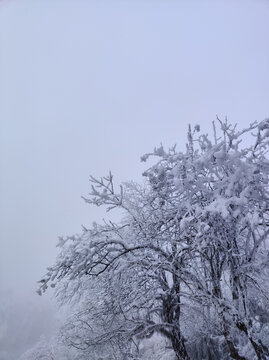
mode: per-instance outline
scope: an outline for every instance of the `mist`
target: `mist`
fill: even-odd
[[[36,293],[38,281],[57,256],[57,240],[59,236],[80,233],[81,225],[90,226],[94,220],[101,220],[106,214],[88,205],[80,198],[89,192],[89,175],[102,176],[112,171],[117,183],[130,180],[142,182],[142,173],[147,167],[139,158],[161,143],[166,147],[178,144],[179,149],[185,147],[188,124],[200,124],[202,129],[210,132],[215,117],[227,118],[241,128],[252,122],[268,117],[269,74],[268,1],[239,1],[235,2],[189,1],[176,2],[170,1],[21,1],[3,0],[0,4],[0,158],[1,175],[0,184],[1,197],[0,212],[1,243],[0,262],[0,359],[10,360],[17,359],[43,335],[50,337],[60,322],[56,303],[52,291],[40,298]]]

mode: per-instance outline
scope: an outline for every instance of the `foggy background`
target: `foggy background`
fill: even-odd
[[[188,123],[201,125],[201,131],[209,131],[216,114],[243,127],[256,120],[260,121],[268,117],[269,81],[269,1],[134,1],[63,1],[58,0],[28,1],[1,0],[0,5],[0,187],[0,242],[0,360],[14,360],[43,334],[50,334],[55,326],[57,310],[50,293],[40,298],[36,293],[37,282],[53,262],[57,253],[57,236],[79,233],[82,225],[90,226],[93,220],[101,219],[104,214],[86,205],[80,197],[88,195],[89,175],[102,176],[111,170],[118,182],[129,180],[142,181],[141,173],[148,166],[140,163],[140,156],[162,143],[166,148],[177,142],[180,149],[184,147]]]

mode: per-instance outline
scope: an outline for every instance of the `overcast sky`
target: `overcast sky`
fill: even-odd
[[[101,214],[81,201],[81,195],[87,195],[89,174],[100,176],[111,170],[118,181],[134,180],[140,181],[142,172],[146,165],[140,163],[140,156],[162,142],[166,147],[177,143],[183,148],[188,123],[200,123],[202,130],[208,131],[217,113],[221,117],[227,115],[230,121],[242,127],[249,123],[269,116],[269,1],[157,1],[152,0],[98,1],[23,1],[1,0],[0,5],[0,161],[1,171],[0,186],[1,206],[0,227],[1,231],[0,274],[0,285],[26,299],[35,297],[36,282],[55,259],[57,236],[80,232],[81,224],[88,225]]]

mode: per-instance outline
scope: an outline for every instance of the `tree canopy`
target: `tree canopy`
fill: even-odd
[[[66,344],[85,353],[110,354],[110,359],[124,359],[139,358],[139,345],[142,340],[158,335],[164,339],[164,346],[172,348],[176,358],[181,360],[200,359],[237,359],[242,360],[269,359],[268,271],[269,267],[268,237],[269,231],[269,209],[268,186],[269,162],[267,158],[269,133],[269,120],[251,124],[244,131],[218,118],[217,125],[213,124],[212,140],[208,134],[200,134],[200,128],[197,124],[193,130],[189,127],[185,152],[177,151],[175,146],[166,151],[162,145],[140,159],[144,161],[153,156],[159,160],[144,173],[145,183],[141,185],[131,182],[122,184],[117,191],[115,187],[112,174],[102,178],[91,177],[91,193],[84,200],[90,204],[103,207],[109,212],[117,209],[121,209],[122,219],[116,223],[108,220],[101,224],[94,223],[91,228],[83,228],[82,234],[59,239],[60,251],[55,263],[40,281],[39,293],[44,293],[49,286],[56,287],[56,294],[63,302],[80,297],[80,307],[65,326],[63,337]]]

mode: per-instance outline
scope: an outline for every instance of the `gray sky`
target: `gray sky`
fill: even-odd
[[[80,232],[81,224],[88,225],[101,213],[85,204],[79,196],[87,194],[89,174],[100,176],[111,170],[119,181],[140,180],[145,164],[140,163],[140,156],[161,142],[168,147],[176,143],[183,147],[188,123],[199,123],[206,132],[217,114],[243,126],[250,122],[268,117],[269,81],[269,32],[268,27],[269,1],[149,1],[62,1],[23,1],[1,0],[0,5],[0,164],[1,218],[0,285],[27,299],[35,296],[36,282],[55,258],[57,236]]]

